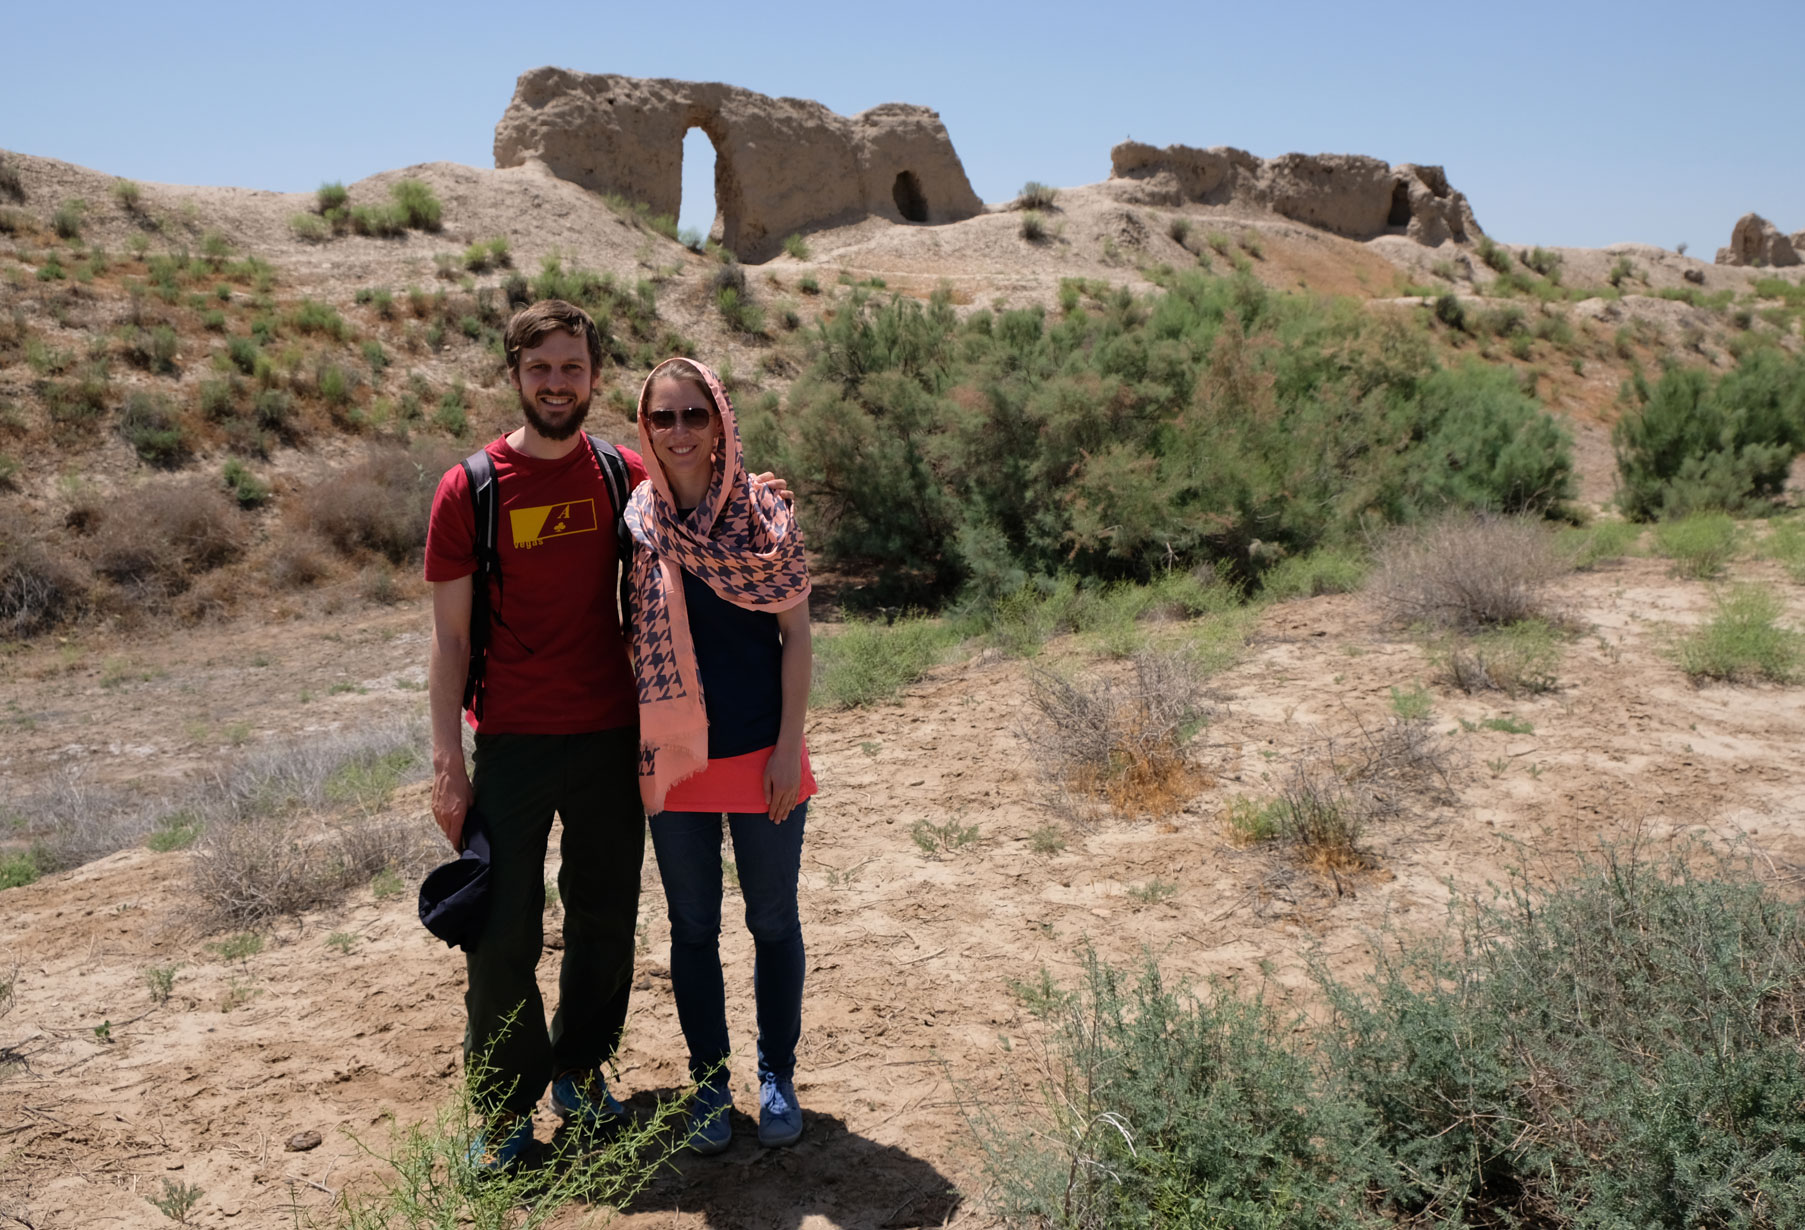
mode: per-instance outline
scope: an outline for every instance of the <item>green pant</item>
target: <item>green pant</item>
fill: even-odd
[[[631,987],[645,826],[637,785],[638,731],[629,728],[571,735],[477,734],[473,781],[476,808],[485,819],[492,850],[489,916],[474,950],[467,954],[465,1061],[484,1055],[492,1074],[481,1092],[485,1107],[529,1114],[554,1074],[596,1066],[612,1057],[623,1033]],[[558,886],[565,918],[558,1007],[548,1033],[535,971],[542,951],[546,853],[554,811],[563,822]]]

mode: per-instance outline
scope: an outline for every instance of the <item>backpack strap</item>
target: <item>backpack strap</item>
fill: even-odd
[[[493,576],[500,585],[500,561],[498,545],[500,501],[493,460],[485,448],[461,461],[470,492],[474,511],[474,544],[477,567],[472,586],[472,606],[469,634],[470,657],[465,682],[463,706],[481,721],[483,709],[483,683],[492,619],[488,579]]]
[[[623,456],[615,446],[592,433],[585,434],[603,476],[613,510],[613,527],[617,544],[617,555],[620,567],[619,586],[620,615],[624,627],[630,610],[632,537],[624,522],[624,511],[631,489],[629,470]]]

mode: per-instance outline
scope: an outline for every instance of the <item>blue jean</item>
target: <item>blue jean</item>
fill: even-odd
[[[671,977],[680,1023],[687,1044],[692,1080],[716,1070],[723,1078],[730,1050],[719,948],[722,896],[721,813],[665,812],[651,816],[650,826],[671,925]],[[755,944],[754,986],[758,1029],[757,1055],[759,1079],[792,1079],[799,1036],[805,957],[797,900],[801,850],[807,805],[804,800],[778,825],[763,814],[727,814],[748,927]]]

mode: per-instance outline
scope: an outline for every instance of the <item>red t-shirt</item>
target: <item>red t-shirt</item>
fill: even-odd
[[[613,529],[615,515],[602,471],[586,441],[557,460],[535,459],[511,447],[504,436],[486,447],[494,463],[500,497],[498,544],[501,578],[490,582],[491,622],[480,733],[577,733],[637,725],[637,696],[617,612],[617,544]],[[425,576],[429,582],[451,581],[476,572],[474,512],[466,474],[460,464],[446,471],[435,493],[427,536]],[[647,478],[643,461],[635,452],[622,448],[632,486]]]

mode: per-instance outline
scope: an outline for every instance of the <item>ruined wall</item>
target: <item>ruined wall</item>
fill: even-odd
[[[1789,267],[1801,264],[1805,245],[1805,230],[1787,237],[1776,226],[1758,214],[1750,212],[1737,221],[1733,229],[1730,246],[1717,250],[1714,263],[1721,265],[1762,267]]]
[[[1432,247],[1449,240],[1464,242],[1483,234],[1464,195],[1451,189],[1441,167],[1403,164],[1393,167],[1378,159],[1355,155],[1284,155],[1267,161],[1230,146],[1205,149],[1176,145],[1162,149],[1136,142],[1125,142],[1112,148],[1112,177],[1130,198],[1147,204],[1173,206],[1191,202],[1269,210],[1303,223],[1359,240],[1396,233]]]
[[[706,131],[716,149],[716,191],[722,242],[746,261],[762,261],[778,253],[786,236],[875,214],[899,222],[945,223],[983,212],[936,111],[906,104],[882,104],[849,119],[807,99],[772,98],[725,84],[587,74],[546,67],[526,72],[496,130],[494,152],[497,168],[541,162],[553,173],[598,193],[617,194],[674,217],[679,210],[683,138],[692,126]]]

